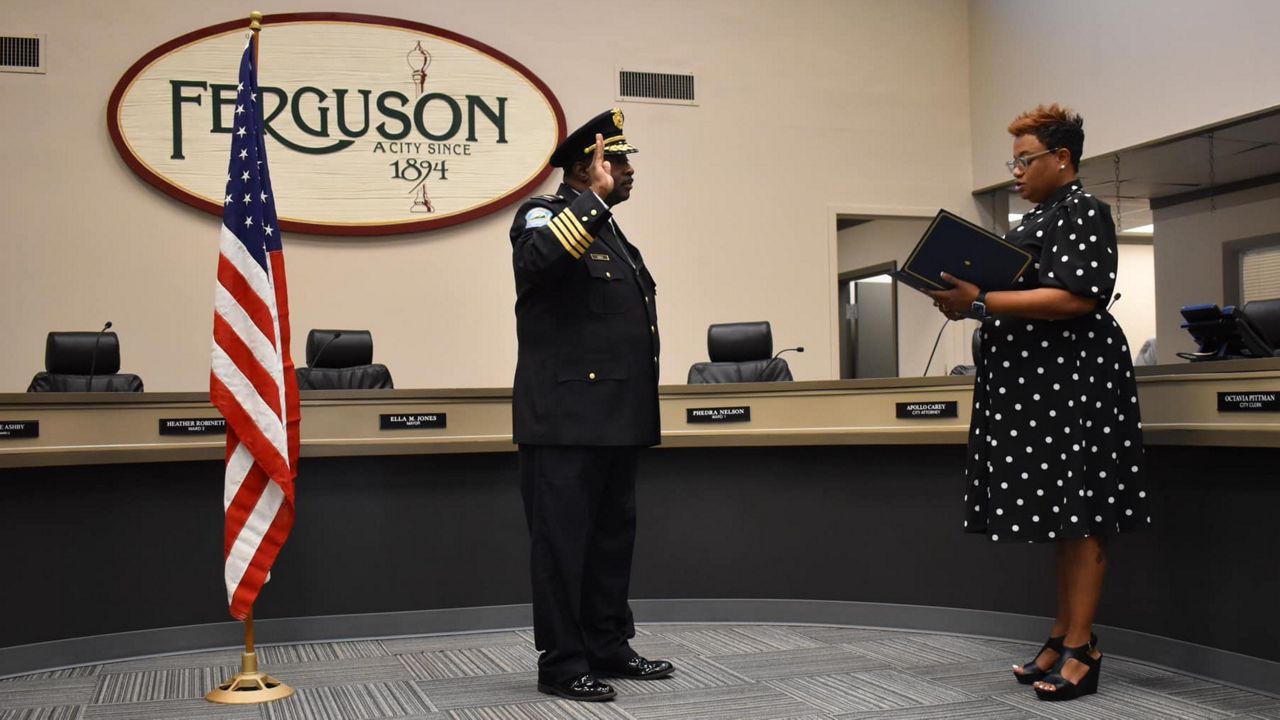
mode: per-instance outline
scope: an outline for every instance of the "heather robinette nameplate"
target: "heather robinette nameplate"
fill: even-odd
[[[1010,290],[1033,261],[1031,254],[997,235],[944,210],[940,210],[902,268],[892,274],[900,281],[920,291],[949,289],[949,285],[940,277],[943,272],[972,283],[985,290]]]

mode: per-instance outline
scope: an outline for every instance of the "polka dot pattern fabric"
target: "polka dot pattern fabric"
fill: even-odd
[[[1109,208],[1073,181],[1026,215],[1005,237],[1039,259],[1020,279],[1017,289],[1054,287],[1099,300],[1096,309],[1076,319],[1049,321],[995,315],[984,320],[965,475],[965,532],[984,533],[997,542],[1041,542],[1118,533],[1146,526],[1151,522],[1139,407],[1129,345],[1121,328],[1105,308],[1115,288],[1117,261],[1116,237]]]

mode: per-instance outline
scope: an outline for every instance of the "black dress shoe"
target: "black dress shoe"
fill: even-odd
[[[559,683],[547,683],[539,682],[537,687],[540,692],[547,694],[556,695],[570,700],[591,702],[612,700],[617,694],[613,687],[598,680],[590,674],[585,674]]]
[[[650,680],[668,677],[675,669],[671,662],[664,660],[649,660],[640,656],[636,656],[622,663],[592,668],[595,673],[602,677],[620,677],[641,680]]]

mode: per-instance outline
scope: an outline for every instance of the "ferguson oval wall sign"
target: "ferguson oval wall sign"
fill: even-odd
[[[381,235],[423,231],[476,219],[523,198],[549,174],[548,158],[565,132],[564,113],[550,89],[521,64],[497,50],[456,33],[407,20],[336,13],[299,13],[264,17],[259,64],[260,103],[282,227],[287,231],[331,235]],[[238,63],[249,27],[245,19],[203,28],[165,43],[138,60],[115,85],[107,112],[110,135],[123,160],[143,179],[178,200],[220,216],[234,122]]]

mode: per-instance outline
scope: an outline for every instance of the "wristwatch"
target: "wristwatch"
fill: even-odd
[[[987,317],[986,296],[986,291],[980,291],[971,305],[970,314],[972,318],[981,319]]]

